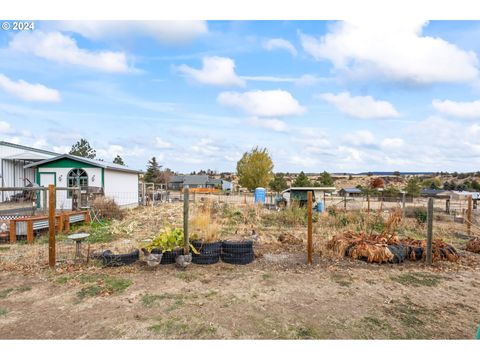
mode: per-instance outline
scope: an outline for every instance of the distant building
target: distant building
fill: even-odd
[[[172,176],[168,184],[168,189],[173,190],[181,190],[186,184],[191,188],[216,188],[221,190],[226,191],[232,190],[232,183],[223,179],[215,179],[211,178],[207,175],[176,175]]]
[[[343,189],[339,190],[338,194],[343,197],[358,197],[362,196],[362,190],[358,188],[341,188]]]

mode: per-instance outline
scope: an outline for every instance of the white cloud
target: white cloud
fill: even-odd
[[[369,18],[364,20],[351,22],[338,22],[332,27],[330,32],[318,39],[308,35],[300,34],[303,49],[317,60],[329,59],[337,70],[344,71],[351,76],[362,77],[382,76],[387,80],[420,84],[428,84],[440,82],[469,82],[478,78],[478,59],[474,52],[466,51],[438,37],[422,36],[422,29],[428,22],[402,19],[395,21],[391,19],[373,21]]]
[[[469,102],[459,102],[448,100],[440,101],[442,100],[433,100],[432,104],[435,109],[439,112],[445,115],[450,116],[461,118],[474,119],[480,119],[480,100]]]
[[[363,119],[378,119],[395,118],[400,116],[396,109],[387,101],[376,100],[370,96],[351,96],[349,92],[343,92],[336,95],[331,93],[326,93],[318,95],[317,97],[326,101],[333,105],[341,112],[351,117]]]
[[[317,83],[329,81],[331,79],[318,77],[314,75],[309,74],[305,74],[299,77],[291,77],[269,76],[241,76],[242,79],[247,80],[264,82],[285,83],[292,83],[297,86],[309,86],[317,84]]]
[[[172,145],[170,142],[166,141],[159,137],[156,137],[155,140],[155,147],[159,149],[167,149],[172,147]]]
[[[287,40],[280,38],[274,38],[268,40],[264,42],[263,47],[268,50],[282,49],[287,51],[291,53],[293,56],[297,56],[297,51],[295,47]]]
[[[217,145],[213,145],[215,144],[214,140],[207,138],[202,138],[193,145],[191,147],[192,150],[196,153],[201,155],[210,156],[216,155],[220,149]]]
[[[53,146],[53,151],[60,154],[68,154],[70,152],[71,148],[70,146]]]
[[[344,141],[347,142],[352,145],[358,146],[373,145],[375,142],[375,138],[373,134],[369,131],[367,130],[360,130],[344,135]]]
[[[124,73],[130,71],[127,61],[126,54],[122,52],[104,51],[91,51],[79,48],[75,40],[70,37],[57,32],[45,33],[40,31],[36,31],[31,33],[25,32],[19,34],[15,36],[9,45],[10,49],[21,52],[30,53],[42,58],[60,63],[85,67],[101,71],[116,73]]]
[[[202,60],[202,69],[194,69],[184,64],[175,68],[177,70],[188,77],[198,82],[203,84],[223,86],[244,86],[246,82],[235,73],[235,63],[233,59],[221,57],[204,57]]]
[[[0,121],[0,133],[3,134],[7,134],[12,132],[12,128],[10,124],[8,122],[4,121]]]
[[[51,28],[57,29],[61,31],[71,31],[80,34],[85,37],[94,40],[124,39],[127,37],[150,37],[162,43],[185,43],[208,33],[208,26],[206,21],[61,21],[50,24]]]
[[[112,144],[110,145],[109,145],[105,148],[101,148],[97,149],[97,156],[98,158],[102,158],[103,160],[108,162],[112,162],[116,155],[123,155],[125,151],[124,147],[120,145]]]
[[[404,145],[405,143],[403,139],[399,138],[386,138],[382,140],[381,144],[381,148],[388,151],[389,150],[394,150],[401,149]]]
[[[278,119],[269,119],[253,117],[254,118],[249,119],[248,122],[249,124],[278,132],[283,132],[287,131],[288,128],[286,123],[285,122]]]
[[[27,82],[23,80],[14,81],[2,74],[0,74],[0,88],[9,93],[17,97],[27,101],[52,102],[60,101],[60,94],[57,90],[49,88],[41,84],[32,84]]]
[[[239,109],[250,115],[261,117],[271,117],[295,115],[299,115],[305,112],[305,110],[289,92],[280,89],[276,90],[270,90],[264,91],[260,90],[244,92],[245,93],[233,92],[221,92],[217,98],[217,100],[221,105]]]

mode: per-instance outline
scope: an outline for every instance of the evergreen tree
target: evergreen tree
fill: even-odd
[[[144,176],[144,181],[147,182],[156,182],[154,183],[160,182],[161,172],[161,167],[158,163],[156,159],[156,157],[152,157],[152,159],[148,161],[147,169]]]
[[[302,170],[296,177],[292,185],[292,187],[311,187],[312,185],[311,181],[310,180]]]
[[[125,165],[125,164],[123,160],[120,155],[117,154],[114,160],[113,159],[113,163],[120,165]]]
[[[93,159],[96,157],[96,151],[91,147],[89,143],[86,139],[82,138],[82,139],[78,141],[73,145],[72,146],[70,151],[69,154],[86,158]]]
[[[270,189],[277,192],[277,193],[282,191],[288,188],[287,182],[283,173],[275,173],[274,178],[270,181],[269,185]]]
[[[331,176],[328,172],[324,171],[317,180],[319,184],[318,186],[320,187],[325,186],[323,187],[333,186],[334,184],[334,182]],[[316,184],[315,186],[317,186]]]

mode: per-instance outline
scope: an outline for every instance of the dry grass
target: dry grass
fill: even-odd
[[[125,215],[125,211],[119,207],[113,199],[104,196],[100,196],[95,198],[93,202],[93,207],[98,210],[100,218],[105,219],[122,219]]]

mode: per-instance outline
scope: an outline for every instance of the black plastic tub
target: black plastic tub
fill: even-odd
[[[175,260],[178,255],[183,255],[184,251],[183,248],[179,248],[181,249],[176,249],[172,251],[167,251],[163,252],[163,255],[160,264],[163,265],[174,264]],[[154,248],[151,252],[153,254],[158,254],[162,252],[161,249]]]
[[[226,240],[222,242],[222,247],[221,260],[226,263],[238,265],[245,265],[253,262],[255,257],[253,249],[253,240],[237,241]]]
[[[109,250],[104,251],[100,257],[104,266],[114,267],[133,264],[135,262],[139,259],[139,251],[140,250],[136,249],[130,253],[124,254],[114,254]]]
[[[192,246],[201,254],[199,255],[192,252],[192,262],[196,264],[207,265],[217,263],[220,259],[222,248],[222,242],[208,243],[203,243],[199,241],[196,240],[192,241]]]

